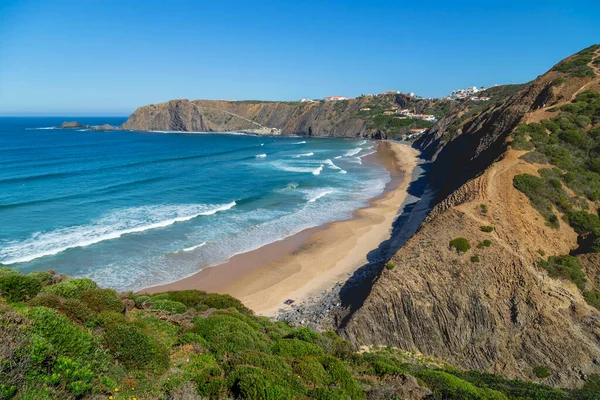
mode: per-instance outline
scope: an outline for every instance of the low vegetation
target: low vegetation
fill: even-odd
[[[487,240],[481,241],[483,242],[478,243],[476,247],[480,249],[488,247],[490,247],[492,243],[491,240],[485,239]]]
[[[553,69],[556,71],[562,72],[574,77],[591,77],[595,76],[594,70],[588,65],[592,61],[595,51],[599,49],[600,45],[596,45],[586,48],[569,59],[561,63]]]
[[[547,386],[506,379],[495,375],[461,371],[438,366],[411,354],[387,348],[358,353],[333,332],[317,333],[305,327],[293,328],[284,323],[256,316],[235,298],[192,290],[145,295],[101,289],[91,280],[56,277],[51,273],[24,274],[2,266],[0,270],[0,337],[0,399],[133,399],[212,398],[283,399],[304,398],[327,399],[365,399],[371,391],[394,389],[386,379],[410,374],[433,393],[433,399],[480,399],[539,398],[578,399],[590,386],[577,391],[554,389]]]
[[[456,249],[456,251],[460,253],[464,253],[468,251],[471,247],[470,242],[465,238],[460,237],[452,240],[451,240],[449,244],[450,248],[452,248]]]
[[[588,90],[581,93],[570,103],[558,107],[559,114],[552,118],[540,122],[520,125],[513,135],[512,146],[521,149],[534,150],[522,158],[530,162],[551,164],[553,168],[541,168],[538,176],[527,174],[516,175],[514,179],[514,186],[528,196],[532,204],[544,217],[548,225],[556,228],[560,227],[560,219],[556,212],[562,214],[562,219],[574,228],[581,235],[582,251],[600,251],[600,221],[597,210],[591,209],[590,204],[597,205],[600,196],[600,93]],[[565,186],[572,191],[574,195],[568,193]]]
[[[494,231],[494,227],[492,226],[481,226],[480,229],[483,232],[489,233]]]

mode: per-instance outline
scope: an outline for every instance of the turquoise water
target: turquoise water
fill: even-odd
[[[224,262],[230,257],[291,235],[303,229],[350,217],[354,211],[382,192],[390,176],[384,168],[362,159],[373,151],[374,142],[336,139],[314,139],[294,137],[259,137],[235,134],[203,134],[115,132],[50,129],[68,118],[0,118],[0,262],[25,271],[53,269],[73,276],[91,277],[102,285],[124,290],[132,290],[189,276],[204,267]],[[125,118],[77,118],[81,124],[121,124]]]

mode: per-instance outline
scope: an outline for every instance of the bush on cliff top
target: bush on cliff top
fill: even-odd
[[[115,291],[111,289],[91,288],[93,289],[88,289],[82,292],[79,297],[81,301],[87,305],[93,312],[98,313],[105,311],[110,311],[119,312],[123,311],[123,306]]]
[[[29,300],[38,294],[41,289],[41,285],[39,281],[30,277],[17,274],[8,274],[0,277],[0,293],[8,302],[16,302]]]
[[[236,300],[230,297],[191,291],[179,294],[173,292],[149,296],[130,311],[123,313],[117,295],[112,291],[98,288],[90,281],[75,280],[68,284],[51,284],[27,303],[0,303],[0,351],[19,338],[19,357],[12,357],[21,370],[12,370],[10,384],[0,384],[0,397],[26,399],[78,398],[87,399],[112,397],[162,398],[179,396],[183,393],[195,393],[208,398],[280,398],[365,399],[365,390],[383,384],[386,376],[403,373],[415,375],[432,369],[421,362],[410,361],[405,354],[392,349],[358,354],[351,350],[348,343],[332,332],[319,333],[306,328],[293,328],[285,323],[254,316]],[[490,388],[512,393],[518,382],[505,385],[498,377],[475,380],[466,374],[450,382],[445,374],[431,374],[426,384],[438,388],[438,393],[469,393],[490,397]],[[147,306],[174,303],[181,307],[208,309],[205,299],[210,297],[208,305],[219,310],[207,312],[191,309],[184,314],[166,315]],[[540,385],[528,384],[529,393],[546,393]],[[24,276],[3,268],[1,276]],[[1,364],[0,379],[5,370]],[[567,392],[555,390],[566,397]]]
[[[86,278],[81,278],[79,279],[72,279],[60,282],[60,283],[46,287],[44,290],[45,291],[53,293],[61,297],[68,298],[78,298],[85,290],[97,288],[97,284],[91,280]]]

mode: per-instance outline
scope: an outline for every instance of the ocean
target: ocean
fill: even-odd
[[[108,117],[2,117],[0,123],[0,262],[25,272],[50,269],[76,277],[90,277],[101,285],[119,290],[134,290],[187,277],[203,268],[224,262],[230,257],[287,237],[307,228],[351,217],[353,212],[381,193],[390,177],[384,168],[372,162],[365,162],[364,157],[375,152],[372,141],[293,137],[262,137],[234,134],[69,130],[51,129],[66,120],[76,120],[85,125],[109,124],[120,125],[126,118]]]

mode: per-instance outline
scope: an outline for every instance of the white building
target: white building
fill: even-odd
[[[459,89],[455,90],[450,94],[449,98],[454,99],[464,99],[469,97],[479,92],[480,90],[476,87],[474,86],[469,88],[463,89]]]
[[[305,98],[303,98],[299,101],[302,103],[310,102],[311,103],[316,101],[311,99]]]
[[[326,101],[337,101],[348,100],[349,98],[342,96],[327,96],[323,99]]]

